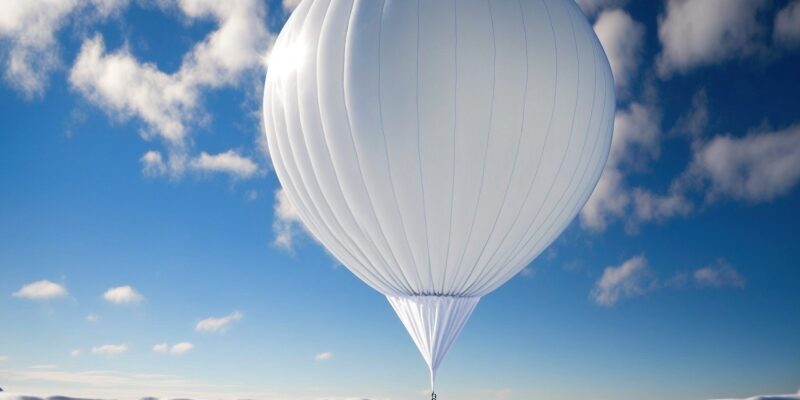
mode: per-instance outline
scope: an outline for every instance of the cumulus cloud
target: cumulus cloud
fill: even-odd
[[[626,172],[645,170],[649,162],[660,156],[660,113],[653,107],[638,103],[632,103],[628,108],[619,110],[616,115],[612,143],[608,160],[599,182],[580,214],[581,223],[583,227],[593,231],[604,231],[611,219],[623,217],[628,212],[632,202],[636,200],[624,181]]]
[[[657,66],[660,76],[667,77],[676,72],[685,72],[697,67],[716,64],[732,59],[750,55],[757,51],[759,37],[764,29],[758,22],[758,13],[765,4],[767,0],[668,0],[666,7],[666,14],[659,17],[658,35],[663,49],[658,57]]]
[[[589,296],[599,305],[606,306],[613,306],[621,299],[642,295],[652,287],[651,282],[651,277],[647,261],[643,256],[637,256],[627,260],[618,266],[612,266],[606,267],[601,277],[596,283],[594,288]]]
[[[692,276],[695,283],[700,286],[707,287],[727,287],[744,288],[746,284],[745,280],[738,271],[723,260],[718,260],[717,263],[695,270]]]
[[[64,297],[69,293],[67,291],[63,286],[47,280],[42,280],[25,285],[13,294],[14,297],[36,300],[46,300]]]
[[[127,351],[128,349],[127,345],[123,344],[103,344],[105,345],[96,346],[92,347],[91,351],[93,354],[104,355],[115,355],[123,353]]]
[[[65,26],[70,16],[79,10],[88,10],[91,18],[106,17],[127,4],[129,0],[91,0],[87,1],[71,0],[6,0],[0,3],[0,44],[5,44],[1,57],[5,64],[4,77],[9,84],[29,98],[42,95],[48,83],[48,75],[61,64],[57,54],[59,49],[56,39],[56,33]]]
[[[610,63],[617,88],[623,93],[626,93],[629,86],[636,76],[640,64],[644,33],[643,25],[635,21],[623,10],[616,9],[602,12],[598,17],[594,25],[594,29],[608,57]]]
[[[153,352],[164,353],[169,353],[174,355],[178,355],[183,354],[193,349],[194,345],[189,342],[181,342],[175,344],[171,346],[167,343],[163,343],[157,344],[153,347]]]
[[[266,11],[263,2],[256,0],[238,0],[222,2],[211,0],[183,0],[175,2],[164,0],[161,4],[170,5],[175,4],[182,14],[192,20],[214,20],[218,27],[190,50],[184,57],[180,68],[172,73],[165,73],[154,64],[141,61],[125,47],[111,51],[107,50],[102,36],[98,35],[85,40],[69,74],[69,80],[72,88],[114,118],[119,120],[140,119],[144,124],[143,135],[145,139],[159,138],[167,144],[168,157],[156,151],[148,151],[139,159],[145,176],[169,175],[178,178],[187,166],[204,171],[226,172],[240,178],[253,176],[257,170],[256,163],[232,151],[211,155],[203,153],[193,160],[188,157],[187,139],[191,126],[207,119],[202,109],[202,93],[206,90],[239,85],[245,77],[264,69],[265,55],[273,40],[265,25]]]
[[[103,298],[107,301],[116,304],[128,304],[141,302],[144,298],[143,296],[130,286],[120,286],[118,287],[110,288],[104,293]]]
[[[577,4],[578,4],[585,14],[591,16],[596,14],[602,10],[610,8],[614,8],[624,6],[628,0],[576,0]]]
[[[776,42],[787,47],[795,47],[800,45],[800,0],[795,0],[790,3],[777,14],[775,19],[773,35]]]
[[[234,323],[239,322],[243,317],[243,313],[236,311],[226,316],[217,318],[213,317],[207,318],[200,321],[196,324],[195,329],[197,332],[208,333],[225,333]]]
[[[80,356],[82,352],[81,349],[74,349],[70,351],[70,355],[74,357]]]
[[[203,152],[196,158],[192,160],[190,167],[198,171],[227,173],[233,177],[242,179],[254,176],[258,171],[258,167],[256,163],[249,158],[240,155],[232,149],[226,152],[213,155]]]
[[[332,352],[321,352],[323,353],[319,353],[314,356],[314,360],[317,362],[321,362],[330,360],[334,357]]]
[[[707,187],[706,198],[711,201],[726,197],[753,203],[769,201],[787,193],[800,181],[800,125],[795,125],[783,130],[754,132],[743,137],[735,137],[728,135],[720,135],[695,147],[692,161],[682,180]]]
[[[273,223],[273,232],[275,236],[272,244],[288,251],[292,251],[294,240],[298,230],[302,225],[299,215],[295,206],[289,199],[285,191],[281,188],[275,192],[274,212]]]

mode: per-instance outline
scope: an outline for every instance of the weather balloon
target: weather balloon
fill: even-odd
[[[303,0],[286,23],[271,52],[264,96],[264,120],[270,153],[280,183],[309,231],[356,276],[387,297],[428,364],[433,387],[437,369],[479,301],[523,269],[555,239],[575,217],[595,187],[609,154],[615,107],[615,88],[608,60],[589,23],[573,0]]]

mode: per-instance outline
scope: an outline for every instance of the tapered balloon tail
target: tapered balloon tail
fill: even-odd
[[[427,296],[387,296],[388,300],[412,338],[429,367],[430,371],[432,399],[436,399],[435,390],[435,382],[437,369],[464,327],[479,301],[481,297]]]

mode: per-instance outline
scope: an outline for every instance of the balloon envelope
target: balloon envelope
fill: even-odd
[[[431,377],[481,297],[503,284],[538,256],[571,222],[596,186],[609,152],[615,107],[614,83],[606,56],[591,27],[573,0],[304,0],[289,18],[272,51],[264,96],[264,116],[269,148],[278,178],[308,230],[357,277],[387,296],[431,368]]]

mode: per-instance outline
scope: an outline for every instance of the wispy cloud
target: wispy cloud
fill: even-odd
[[[163,343],[157,344],[153,347],[153,352],[164,353],[169,353],[174,355],[178,355],[183,354],[193,349],[194,345],[189,342],[181,342],[175,344],[171,346],[167,343]]]
[[[273,245],[277,247],[292,252],[295,238],[302,226],[299,214],[295,206],[289,199],[285,191],[281,188],[275,192],[275,199],[273,213],[273,230],[274,236]]]
[[[92,347],[91,351],[93,354],[106,355],[115,355],[123,353],[127,351],[128,349],[127,345],[123,344],[103,344],[105,345],[96,346]]]
[[[61,285],[47,280],[42,280],[25,285],[12,295],[15,297],[36,300],[46,300],[64,297],[68,294],[67,290]]]
[[[744,288],[746,284],[745,280],[738,271],[733,268],[724,260],[718,260],[715,264],[709,265],[701,268],[694,271],[692,276],[696,284],[700,286],[719,287],[729,287]]]
[[[323,352],[319,353],[314,356],[314,360],[317,362],[322,362],[331,360],[333,357],[333,353],[331,352]]]
[[[744,288],[746,284],[744,277],[726,261],[721,258],[711,264],[693,270],[676,273],[667,279],[658,276],[650,269],[647,259],[640,255],[629,259],[617,266],[606,267],[590,293],[590,298],[599,305],[609,307],[616,305],[621,300],[644,295],[657,290],[670,289],[674,290],[692,288],[723,288],[727,287],[738,288]]]
[[[621,299],[639,296],[651,289],[653,283],[647,260],[642,256],[637,256],[629,259],[618,266],[612,266],[606,267],[600,279],[596,282],[595,286],[590,295],[591,298],[598,304],[604,306],[613,306]]]
[[[108,289],[104,294],[103,297],[106,301],[116,304],[129,304],[141,302],[144,298],[143,296],[130,286],[121,286]]]
[[[235,323],[241,321],[244,315],[240,311],[236,311],[226,316],[217,318],[213,317],[207,318],[200,321],[196,324],[195,329],[197,332],[210,333],[224,333]]]
[[[86,320],[91,323],[97,322],[99,320],[99,316],[93,313],[91,313],[86,316]]]
[[[800,0],[795,0],[784,7],[776,16],[774,24],[774,40],[781,45],[785,47],[796,47],[800,45]]]
[[[45,370],[54,369],[58,368],[58,365],[54,364],[41,364],[37,365],[33,365],[28,367],[30,369],[34,369]]]
[[[235,150],[230,150],[225,152],[213,155],[203,152],[196,158],[191,161],[190,166],[194,170],[206,172],[211,172],[226,173],[235,178],[240,179],[245,179],[253,176],[258,173],[258,165],[252,160],[239,154]]]

